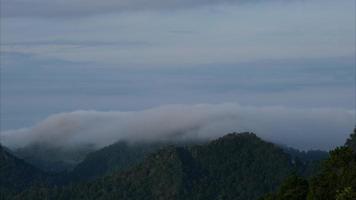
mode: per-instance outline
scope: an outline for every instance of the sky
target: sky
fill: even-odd
[[[0,43],[1,88],[1,131],[5,141],[15,146],[43,138],[43,132],[56,132],[49,138],[60,138],[66,132],[74,133],[65,140],[75,141],[79,138],[88,138],[87,143],[98,141],[97,136],[92,137],[78,130],[92,125],[112,127],[98,146],[104,146],[115,140],[123,138],[149,138],[142,134],[147,126],[147,135],[167,134],[167,138],[178,131],[195,135],[218,136],[226,131],[254,131],[268,139],[300,148],[312,148],[329,149],[342,143],[354,126],[355,30],[355,0],[251,0],[150,0],[102,0],[1,0]],[[193,115],[192,110],[196,110],[195,124],[177,123],[174,127],[155,129],[171,118],[179,122],[184,121],[185,115],[179,111],[184,110],[187,115]],[[81,125],[62,130],[61,122],[69,123],[78,119]],[[95,135],[103,129],[92,128],[90,134]],[[148,120],[133,120],[126,113],[134,113],[135,118]],[[206,105],[207,113],[201,111],[201,105]],[[151,113],[155,120],[151,121],[147,113]],[[144,127],[138,131],[130,126]],[[113,124],[101,123],[105,119]]]

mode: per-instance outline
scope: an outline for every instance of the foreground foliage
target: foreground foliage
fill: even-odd
[[[321,166],[318,174],[310,179],[308,181],[301,177],[294,176],[287,179],[276,193],[267,195],[261,199],[268,200],[288,200],[292,199],[299,200],[356,200],[356,153],[355,149],[356,139],[356,129],[343,147],[339,147],[330,152],[330,156]]]
[[[10,195],[18,193],[24,189],[36,184],[45,183],[47,184],[50,176],[44,173],[20,159],[17,158],[10,153],[5,148],[0,145],[0,199],[7,199]]]

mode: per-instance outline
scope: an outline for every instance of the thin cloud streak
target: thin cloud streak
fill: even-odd
[[[33,0],[29,1],[23,0],[2,0],[2,17],[37,17],[41,18],[56,17],[56,18],[79,17],[111,13],[120,13],[130,11],[159,11],[170,10],[168,11],[176,10],[194,8],[210,5],[229,4],[253,3],[264,2],[260,0],[193,0],[195,1],[187,0],[152,0],[148,1],[144,0],[106,0],[102,1],[92,0],[58,0],[54,1],[38,0]],[[280,0],[268,0],[271,2],[284,2]]]
[[[27,54],[39,59],[49,59],[80,63],[94,63],[101,66],[106,65],[128,68],[139,66],[144,67],[182,67],[211,64],[253,62],[260,60],[311,59],[325,59],[333,57],[354,57],[354,51],[353,6],[355,2],[349,1],[338,2],[314,0],[314,1],[290,3],[285,4],[278,1],[271,3],[248,4],[230,6],[224,5],[211,8],[205,7],[197,9],[182,10],[178,12],[128,12],[120,14],[110,14],[72,19],[32,18],[2,18],[2,51],[23,54]]]

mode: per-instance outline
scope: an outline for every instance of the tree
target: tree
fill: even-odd
[[[345,144],[345,146],[346,146],[352,149],[355,154],[356,152],[356,126],[352,134],[350,134],[350,138],[348,138]]]
[[[280,187],[280,189],[274,194],[268,194],[264,196],[261,200],[305,200],[307,196],[308,192],[308,181],[301,177],[296,175],[292,175],[285,180]]]

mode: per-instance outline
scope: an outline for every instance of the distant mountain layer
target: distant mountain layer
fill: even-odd
[[[356,200],[356,132],[356,128],[354,132],[346,142],[345,146],[339,147],[330,152],[329,158],[323,162],[319,168],[319,172],[309,179],[294,175],[285,180],[276,192],[264,196],[261,200],[335,200]]]
[[[103,148],[97,151],[88,154],[85,159],[74,168],[68,175],[68,180],[71,182],[76,182],[81,181],[92,180],[96,178],[110,173],[114,171],[118,171],[126,169],[143,161],[146,155],[151,153],[166,145],[159,143],[149,143],[129,144],[125,142],[118,142],[114,144]]]
[[[329,157],[329,153],[324,151],[317,150],[303,151],[295,150],[297,149],[283,147],[284,151],[291,156],[292,159],[298,162],[302,163],[299,168],[299,175],[303,175],[305,177],[309,177],[318,173],[320,166],[324,160],[328,158]]]
[[[30,199],[34,197],[38,199],[205,199],[234,199],[238,200],[255,199],[268,192],[274,191],[285,178],[294,172],[298,171],[299,162],[292,162],[291,157],[280,148],[272,144],[259,139],[256,135],[249,133],[230,134],[204,145],[195,145],[188,147],[180,147],[172,146],[161,149],[157,152],[149,155],[143,162],[127,170],[116,172],[94,181],[68,186],[62,189],[34,188],[17,196],[17,199]],[[41,190],[41,195],[36,194]]]
[[[167,146],[163,144],[130,144],[119,142],[95,152],[89,154],[85,160],[68,173],[52,174],[45,173],[22,160],[15,157],[7,150],[0,146],[0,199],[28,200],[32,199],[41,200],[81,199],[86,200],[97,199],[104,200],[108,199],[149,200],[164,199],[181,200],[209,199],[244,200],[350,200],[356,199],[356,152],[354,148],[356,141],[356,130],[343,146],[333,150],[327,158],[324,152],[317,151],[303,152],[288,148],[284,148],[262,140],[252,133],[233,133],[208,143],[189,145],[176,144]]]
[[[36,168],[27,163],[22,160],[17,158],[10,153],[3,147],[0,144],[0,199],[5,199],[5,196],[8,194],[16,193],[24,189],[37,184],[42,183],[47,183],[48,177],[47,175]]]
[[[66,148],[54,147],[42,144],[38,144],[32,144],[28,146],[22,148],[14,149],[13,152],[15,155],[31,164],[36,167],[44,171],[49,172],[58,172],[69,171],[71,170],[86,157],[85,156],[96,149],[90,145],[70,148]]]

